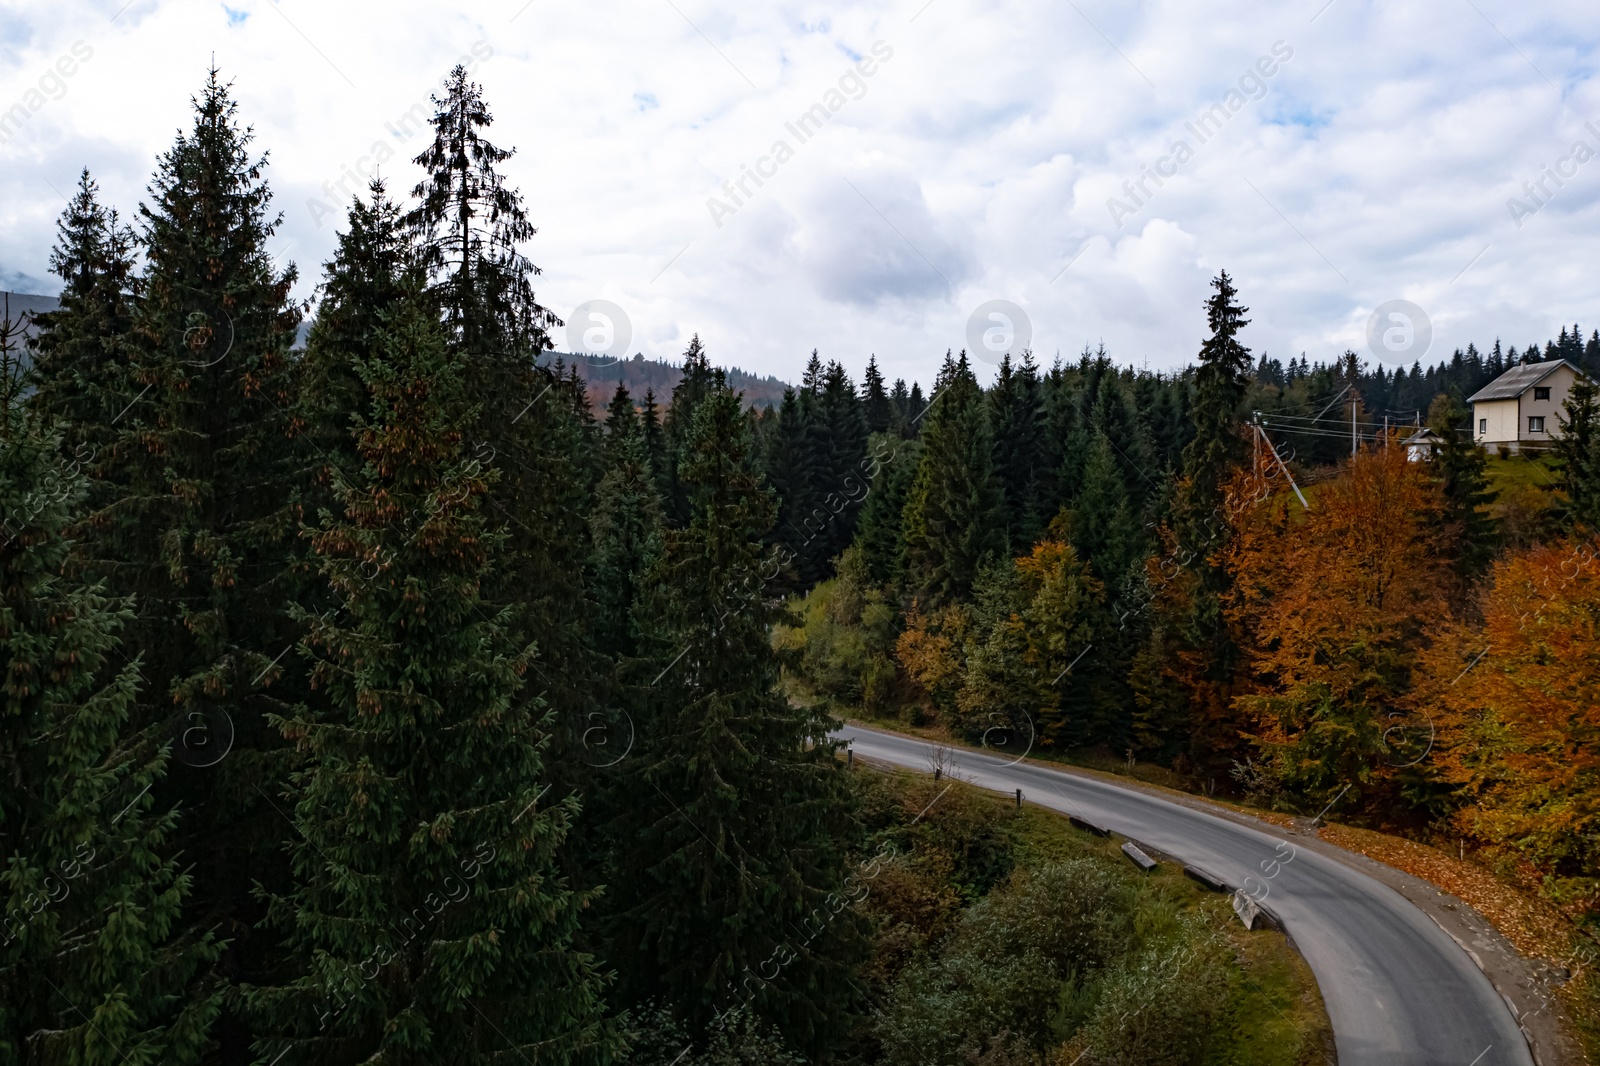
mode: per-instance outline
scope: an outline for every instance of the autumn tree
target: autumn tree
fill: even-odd
[[[1418,690],[1418,704],[1438,714],[1438,761],[1443,777],[1458,789],[1452,821],[1458,832],[1496,856],[1530,868],[1550,898],[1591,915],[1600,909],[1600,806],[1600,661],[1594,652],[1600,639],[1600,539],[1587,534],[1516,552],[1496,562],[1478,598],[1481,625],[1440,620]]]
[[[1229,619],[1243,637],[1248,687],[1233,702],[1272,772],[1288,790],[1325,803],[1345,785],[1372,781],[1388,758],[1396,719],[1405,717],[1412,673],[1424,631],[1442,612],[1450,580],[1447,555],[1437,541],[1443,503],[1437,484],[1399,448],[1363,450],[1338,477],[1322,486],[1313,510],[1304,513],[1278,495],[1236,512],[1224,561],[1232,587],[1223,601]]]

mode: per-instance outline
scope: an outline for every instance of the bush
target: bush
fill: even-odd
[[[1156,889],[1101,861],[1080,858],[1016,873],[1005,885],[967,909],[954,935],[907,966],[890,989],[875,1031],[885,1062],[907,1066],[1039,1062],[1064,1049],[1082,1057],[1083,1066],[1122,1066],[1135,1063],[1177,1066],[1196,1061],[1225,1011],[1229,990],[1226,957],[1219,936],[1200,919],[1181,912]]]

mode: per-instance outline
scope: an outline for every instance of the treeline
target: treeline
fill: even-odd
[[[847,545],[776,636],[805,691],[844,711],[942,724],[974,742],[1014,751],[1068,749],[1168,764],[1202,787],[1309,814],[1322,810],[1467,841],[1589,922],[1600,910],[1600,873],[1589,814],[1600,791],[1595,715],[1600,705],[1600,399],[1581,381],[1562,414],[1564,436],[1550,455],[1508,461],[1544,500],[1528,513],[1497,507],[1485,454],[1472,444],[1461,399],[1517,359],[1574,358],[1577,327],[1546,352],[1460,354],[1424,373],[1368,371],[1353,353],[1332,364],[1256,362],[1239,338],[1246,312],[1225,273],[1208,305],[1209,332],[1194,369],[1172,377],[1116,369],[1100,354],[1039,374],[1026,357],[981,390],[963,357],[948,358],[915,441],[873,437],[871,482]],[[1440,390],[1421,405],[1438,442],[1426,456],[1401,446],[1414,426],[1384,426],[1375,413],[1416,387]],[[1339,404],[1330,429],[1315,416]]]
[[[826,1059],[854,1024],[852,970],[867,948],[861,917],[838,907],[859,828],[825,718],[784,698],[769,634],[776,609],[744,579],[761,566],[778,504],[759,476],[757,422],[695,340],[668,403],[618,401],[601,427],[572,368],[540,366],[558,320],[538,302],[524,245],[535,233],[519,195],[504,181],[480,91],[458,67],[444,83],[416,188],[399,201],[379,182],[350,206],[303,351],[292,345],[305,311],[289,299],[297,274],[267,254],[276,223],[264,164],[215,70],[194,102],[193,122],[161,157],[132,227],[101,199],[87,172],[62,218],[51,266],[64,285],[59,310],[40,316],[26,371],[14,331],[0,338],[0,640],[5,668],[0,750],[4,928],[0,943],[0,1057],[9,1062],[608,1063],[663,1046],[663,1064]]]

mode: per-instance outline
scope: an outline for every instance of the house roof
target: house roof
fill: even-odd
[[[1423,427],[1402,441],[1401,445],[1421,444],[1439,442],[1443,440],[1431,427]]]
[[[1565,366],[1582,376],[1582,371],[1566,360],[1553,360],[1543,362],[1523,364],[1505,372],[1469,398],[1468,403],[1516,398],[1561,366]]]

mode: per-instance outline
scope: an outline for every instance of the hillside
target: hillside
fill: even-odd
[[[597,412],[601,411],[614,393],[618,383],[625,385],[637,404],[642,403],[646,389],[652,389],[659,403],[664,405],[682,376],[682,367],[662,360],[648,359],[638,352],[631,359],[617,360],[550,351],[545,361],[577,366],[580,377],[587,383],[590,404]],[[729,385],[735,392],[742,393],[745,404],[774,408],[780,404],[785,390],[792,386],[776,377],[755,375],[736,368],[726,370]]]

